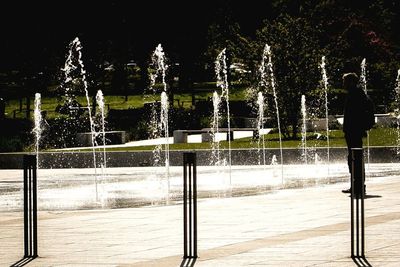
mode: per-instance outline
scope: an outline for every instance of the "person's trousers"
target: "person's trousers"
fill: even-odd
[[[352,153],[351,149],[354,148],[362,148],[363,145],[362,142],[363,135],[361,134],[345,134],[345,138],[347,146],[348,158],[347,156],[349,172],[351,175],[352,169]]]

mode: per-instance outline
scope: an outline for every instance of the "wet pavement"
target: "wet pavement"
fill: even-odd
[[[198,203],[198,253],[199,257],[193,266],[369,266],[398,266],[400,259],[400,176],[378,176],[367,178],[367,198],[365,202],[365,218],[366,260],[362,263],[355,263],[350,256],[350,198],[340,190],[348,187],[348,183],[318,184],[305,188],[283,189],[249,196],[201,198]],[[183,215],[182,204],[178,201],[173,205],[151,205],[134,208],[73,210],[51,210],[39,212],[39,257],[25,266],[191,266],[182,264],[183,248]],[[1,211],[0,222],[0,266],[11,266],[23,257],[23,230],[22,211]]]

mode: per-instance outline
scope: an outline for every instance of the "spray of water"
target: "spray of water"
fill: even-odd
[[[307,131],[307,127],[306,122],[307,124],[307,119],[306,100],[305,95],[302,95],[301,98],[301,105],[302,123],[302,136],[301,143],[302,153],[303,159],[305,164],[307,164],[307,136],[306,138]]]
[[[320,69],[321,67],[322,78],[322,82],[324,91],[325,103],[325,124],[326,128],[327,144],[327,156],[328,170],[328,174],[329,176],[329,172],[330,152],[330,148],[329,129],[329,119],[328,100],[328,79],[325,66],[326,66],[325,60],[325,56],[323,56],[321,60]]]
[[[397,136],[396,145],[397,143],[396,154],[399,155],[400,155],[400,69],[398,69],[397,77],[396,79],[395,96],[395,100],[397,105],[395,111],[396,120],[397,124]]]
[[[161,80],[162,86],[163,86],[161,96],[161,108],[160,115],[158,115],[157,106],[153,105],[152,111],[152,115],[151,124],[153,138],[157,138],[163,136],[165,139],[164,145],[165,155],[165,165],[168,178],[169,166],[169,144],[168,139],[169,135],[168,122],[168,98],[166,92],[167,92],[166,73],[168,66],[166,63],[166,56],[160,43],[156,48],[152,55],[152,65],[155,70],[153,73],[150,73],[150,90],[154,93],[152,94],[157,94],[157,90],[155,87],[157,80]],[[154,159],[156,166],[161,159],[162,144],[160,142],[153,151]]]
[[[33,132],[35,136],[35,146],[37,163],[36,165],[38,169],[39,167],[39,150],[40,140],[42,132],[42,120],[43,120],[41,112],[41,96],[40,92],[35,94],[34,107],[34,125]]]
[[[97,94],[96,95],[96,101],[98,105],[100,111],[101,119],[101,133],[103,148],[103,162],[102,166],[103,174],[107,166],[106,149],[106,140],[105,121],[105,105],[104,98],[103,94],[101,90],[98,90]]]
[[[278,163],[277,164],[277,159],[276,155],[274,155],[272,156],[271,165],[277,165]]]
[[[168,120],[169,120],[168,116],[168,112],[169,106],[168,97],[165,91],[164,90],[161,94],[161,113],[160,115],[161,129],[166,139],[165,147],[166,145],[165,154],[165,165],[168,170],[169,167],[169,152],[168,133],[169,131],[168,126]]]
[[[229,167],[230,185],[231,183],[231,141],[230,128],[231,130],[230,123],[230,117],[229,96],[228,73],[228,67],[226,61],[226,48],[224,48],[218,55],[215,64],[215,71],[217,79],[217,86],[221,88],[222,92],[221,93],[221,99],[225,99],[226,103],[227,113],[228,138],[228,155]]]
[[[158,114],[158,107],[154,103],[152,107],[151,124],[151,129],[153,137],[154,138],[164,137],[164,149],[165,159],[164,163],[165,169],[165,175],[167,183],[167,204],[169,201],[170,184],[169,177],[169,128],[168,124],[169,116],[169,104],[167,92],[166,73],[168,66],[166,63],[166,58],[165,53],[160,43],[156,48],[152,55],[152,67],[156,70],[152,73],[150,73],[150,89],[154,95],[159,93],[155,87],[157,80],[160,80],[162,85],[162,91],[160,95],[161,109]],[[153,151],[154,164],[157,165],[161,160],[162,146],[162,142],[158,145],[157,145]]]
[[[70,82],[73,78],[72,74],[76,69],[80,68],[80,72],[82,79],[87,104],[87,108],[90,125],[91,135],[92,150],[93,156],[93,163],[95,175],[96,195],[96,201],[98,201],[98,180],[96,167],[97,167],[96,161],[95,144],[96,131],[95,130],[95,124],[92,115],[90,100],[88,90],[88,86],[84,64],[82,58],[82,46],[80,41],[77,36],[70,44],[69,53],[64,66],[65,82],[66,83]],[[79,54],[77,60],[78,64],[74,64],[74,55],[75,53]],[[66,89],[66,95],[69,95],[70,89]],[[68,101],[72,101],[72,97],[68,97]]]
[[[63,68],[62,69],[62,70],[64,74],[64,84],[68,84],[72,82],[73,78],[73,74],[78,67],[74,62],[74,56],[75,52],[77,49],[76,47],[79,41],[78,37],[76,39],[72,41],[69,45],[69,52]],[[70,109],[72,109],[76,106],[74,106],[75,94],[74,89],[70,86],[66,86],[64,89],[64,95],[66,103],[69,108]]]
[[[214,90],[213,97],[213,118],[211,124],[211,137],[212,135],[211,146],[212,150],[211,157],[211,164],[215,165],[219,165],[220,163],[220,150],[219,143],[217,139],[217,137],[219,130],[219,118],[220,120],[219,113],[219,108],[221,100],[217,92],[215,91]]]
[[[321,164],[322,161],[320,157],[317,152],[315,152],[314,159],[314,161],[316,165]]]
[[[273,96],[275,105],[276,114],[278,129],[279,136],[280,152],[281,174],[282,182],[283,186],[283,180],[284,176],[283,171],[283,156],[281,127],[280,122],[280,117],[278,103],[278,99],[276,89],[276,85],[274,73],[273,68],[271,47],[267,43],[264,47],[262,59],[260,69],[259,69],[261,77],[260,82],[260,87],[265,87],[269,84],[272,89]]]
[[[166,72],[168,68],[168,66],[166,63],[166,57],[162,47],[159,43],[152,55],[152,64],[155,68],[155,72],[150,74],[150,87],[153,91],[154,89],[154,85],[156,84],[157,78],[161,77],[161,82],[163,86],[163,91],[166,92],[167,90],[167,86],[165,78],[166,78]]]
[[[364,58],[361,63],[361,68],[360,83],[366,95],[367,93],[367,82],[366,63],[366,58]],[[367,131],[367,164],[369,170],[370,154],[370,144],[369,131]]]
[[[367,94],[367,87],[366,70],[366,58],[364,58],[361,63],[361,70],[360,83],[365,93]]]
[[[265,104],[264,97],[262,93],[263,92],[258,92],[257,100],[258,112],[257,126],[257,130],[259,134],[259,137],[257,141],[258,145],[258,146],[259,166],[261,163],[261,156],[260,151],[261,149],[260,142],[262,142],[262,153],[263,163],[264,167],[266,165],[265,146],[265,138],[263,133],[264,127],[264,108]]]

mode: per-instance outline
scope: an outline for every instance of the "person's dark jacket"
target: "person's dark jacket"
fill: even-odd
[[[346,135],[361,136],[365,136],[366,132],[363,125],[364,113],[367,104],[367,100],[368,96],[365,93],[360,87],[356,87],[349,90],[345,104],[344,110],[344,114],[343,131]]]

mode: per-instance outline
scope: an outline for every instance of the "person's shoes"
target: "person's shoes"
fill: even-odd
[[[351,188],[343,190],[342,189],[342,193],[351,193]]]

